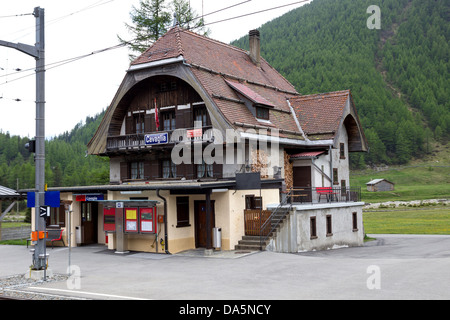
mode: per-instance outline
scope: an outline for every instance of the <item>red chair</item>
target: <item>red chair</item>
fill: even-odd
[[[53,245],[54,241],[62,241],[64,247],[65,245],[63,238],[63,230],[61,229],[59,233],[59,237],[57,238],[51,239],[52,248],[53,250]]]

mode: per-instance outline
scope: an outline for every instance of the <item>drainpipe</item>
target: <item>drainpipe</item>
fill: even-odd
[[[334,185],[333,165],[333,158],[332,151],[332,147],[330,144],[329,148],[330,160],[330,172],[331,184],[332,189]]]
[[[164,243],[165,241],[165,250],[166,254],[171,254],[168,249],[168,235],[167,216],[167,201],[164,197],[159,194],[160,190],[161,189],[157,189],[157,196],[164,201],[164,224],[165,238]]]

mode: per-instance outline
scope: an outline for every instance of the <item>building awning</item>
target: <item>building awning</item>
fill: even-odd
[[[16,191],[3,186],[0,186],[0,200],[8,200],[6,201],[13,200],[22,200],[26,198],[27,197],[17,192]]]
[[[290,156],[291,159],[301,159],[317,157],[325,152],[326,151],[312,151],[310,152],[304,152],[296,154]]]

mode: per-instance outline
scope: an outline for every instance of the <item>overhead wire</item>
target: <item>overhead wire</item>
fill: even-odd
[[[27,13],[25,14],[20,14],[12,15],[0,16],[0,20],[2,18],[8,18],[19,17],[24,16],[33,15],[33,13]]]
[[[223,22],[232,20],[248,16],[257,14],[274,10],[294,5],[307,2],[309,2],[312,0],[301,0],[303,1],[298,1],[291,3],[274,7],[265,9],[244,14],[233,17],[220,20],[212,22],[206,23],[201,26],[190,28],[193,29],[200,28],[205,26]]]
[[[125,46],[130,42],[127,42],[105,48],[90,52],[90,53],[66,59],[51,63],[45,65],[45,71],[64,65],[70,63],[80,60],[87,57],[108,51],[120,48]],[[21,77],[15,78],[11,80],[0,83],[0,86],[3,85],[13,82],[17,80],[25,78],[34,75],[34,71],[33,73],[25,75]],[[29,68],[31,69],[22,70],[12,74],[1,75],[0,77],[2,77],[14,75],[18,73],[30,71],[36,69],[34,68]]]
[[[132,40],[117,45],[94,51],[90,53],[83,55],[71,58],[48,64],[45,65],[46,70],[49,70],[93,55],[115,49],[123,47],[129,44],[134,40]],[[187,29],[194,29],[199,28],[205,26],[232,20],[248,16],[282,8],[294,5],[312,1],[310,0],[302,0],[274,7],[252,12],[233,17],[228,18],[219,20],[212,22],[207,23],[202,26],[190,28]],[[106,0],[101,0],[96,2],[91,5],[67,15],[61,17],[48,22],[57,22],[70,16],[78,13],[84,11],[106,4],[116,0],[108,0],[104,2]],[[252,0],[247,0],[215,11],[214,11],[198,17],[192,19],[188,22],[232,8],[243,4],[251,1]],[[21,70],[14,73],[9,73],[4,75],[0,75],[0,78],[34,70],[36,68],[30,68],[28,69]],[[34,75],[34,73],[32,73],[24,76],[7,81],[0,84],[0,86]]]
[[[44,26],[48,26],[63,20],[74,15],[79,13],[85,11],[104,5],[114,1],[116,0],[100,0],[90,5],[76,11],[74,11],[70,13],[57,18],[52,19],[45,22]],[[9,34],[14,34],[19,33],[25,31],[29,29],[35,28],[35,24],[30,26],[22,29]],[[35,30],[34,30],[24,34],[16,38],[12,40],[15,41],[35,32]],[[33,13],[29,13],[31,14],[21,14],[24,15],[33,15]],[[14,17],[14,15],[10,16],[4,16],[7,17]],[[20,15],[15,15],[18,16],[22,16]]]

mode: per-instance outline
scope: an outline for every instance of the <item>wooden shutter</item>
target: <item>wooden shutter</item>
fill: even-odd
[[[130,134],[134,133],[133,122],[133,117],[127,115],[126,120],[125,132],[126,134]]]
[[[179,110],[177,106],[177,108],[175,113],[176,121],[176,127],[177,129],[182,128],[186,128],[185,123],[184,114],[184,110]]]
[[[221,164],[213,163],[213,174],[214,178],[222,178],[223,174],[223,164]]]
[[[151,129],[151,114],[147,114],[147,112],[144,117],[144,126],[145,128],[144,132],[149,132],[153,131]]]
[[[151,163],[149,161],[145,161],[144,164],[144,179],[146,180],[150,180],[152,178],[151,175]]]
[[[185,176],[186,180],[190,180],[194,179],[194,164],[192,163],[190,164],[184,164],[184,166]]]
[[[160,178],[160,164],[159,160],[154,160],[149,163],[150,167],[150,178],[154,180],[158,178]]]
[[[120,180],[123,181],[127,179],[129,179],[129,166],[127,162],[121,162],[120,165]]]
[[[183,163],[176,165],[176,170],[177,178],[181,178],[185,177],[186,171],[186,165]]]

